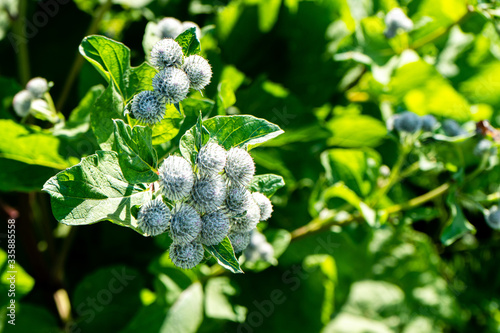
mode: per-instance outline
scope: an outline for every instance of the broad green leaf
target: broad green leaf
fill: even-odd
[[[0,158],[0,164],[2,172],[0,172],[0,191],[5,192],[13,192],[15,191],[22,192],[40,191],[47,179],[55,175],[60,170],[38,165],[27,164],[25,163],[10,159]]]
[[[255,175],[250,185],[251,192],[259,192],[269,197],[270,197],[279,189],[286,185],[282,177],[277,175],[271,174],[265,174],[261,175]]]
[[[109,151],[99,151],[95,154],[87,157],[78,164],[57,174],[45,183],[43,190],[51,195],[51,203],[54,216],[59,222],[70,225],[85,225],[107,220],[119,225],[129,227],[142,234],[130,210],[133,206],[141,205],[151,200],[151,193],[145,184],[130,184],[120,167],[118,153]]]
[[[16,312],[15,325],[5,323],[2,333],[32,332],[49,333],[61,333],[63,332],[59,327],[56,317],[45,307],[22,302],[20,303],[16,303]],[[5,316],[0,311],[0,329],[2,326],[2,321],[7,321],[11,319]]]
[[[340,198],[344,200],[356,208],[361,214],[366,221],[370,226],[374,226],[376,222],[376,212],[360,199],[355,192],[350,189],[341,182],[340,182],[326,189],[322,194],[322,198],[327,206],[327,204],[329,199],[336,198]]]
[[[86,58],[111,85],[111,81],[115,85],[119,93],[125,98],[127,98],[127,87],[130,74],[130,49],[123,44],[103,36],[94,35],[83,38],[79,48],[80,53]]]
[[[157,167],[157,155],[152,145],[152,132],[149,127],[135,126],[132,128],[121,120],[114,120],[114,125],[115,129],[114,133],[115,139],[113,149],[118,153],[118,157],[120,162],[120,166],[125,178],[131,183],[150,183],[155,181],[159,178],[155,171]]]
[[[159,332],[164,333],[177,333],[181,332],[186,333],[196,333],[204,318],[203,309],[203,290],[201,285],[199,282],[195,282],[187,289],[182,293],[174,304],[169,310]]]
[[[244,322],[246,317],[247,309],[241,305],[233,304],[230,298],[238,293],[237,289],[233,285],[228,277],[217,277],[209,279],[205,287],[205,312],[207,317],[222,320],[229,320],[235,322]]]
[[[142,91],[152,90],[152,80],[156,74],[157,70],[146,62],[143,62],[140,66],[131,68],[129,80],[127,84],[127,103],[135,95]]]
[[[105,89],[102,85],[96,85],[91,88],[87,92],[78,105],[71,113],[68,119],[67,123],[78,123],[89,122],[90,118],[91,111],[97,99],[101,96]]]
[[[207,246],[205,247],[208,252],[213,256],[214,256],[218,263],[223,267],[229,270],[234,273],[243,273],[240,266],[238,261],[235,256],[233,248],[230,241],[227,236],[222,242],[217,245]]]
[[[378,169],[381,163],[381,157],[376,151],[367,148],[363,149],[331,149],[324,151],[321,155],[321,163],[325,169],[327,180],[332,184],[341,181],[348,187],[361,197],[365,197],[371,193],[376,184]]]
[[[332,136],[327,141],[328,145],[332,146],[351,147],[375,147],[379,145],[385,137],[387,133],[387,129],[383,122],[372,117],[364,115],[353,115],[349,116],[335,117],[326,124],[327,128],[332,132]]]
[[[450,208],[450,218],[444,230],[442,231],[440,239],[445,246],[449,246],[459,238],[469,232],[474,233],[476,232],[476,228],[469,222],[463,213],[461,208],[456,201],[456,194],[454,191],[450,191],[450,193],[447,199],[447,203]]]
[[[127,325],[125,329],[121,330],[120,333],[135,333],[140,331],[142,333],[159,333],[167,312],[166,306],[157,302],[151,304],[140,308]]]
[[[271,123],[266,120],[244,115],[238,115],[236,116],[217,116],[204,121],[203,126],[210,132],[210,137],[215,139],[226,149],[233,147],[243,147],[248,146],[248,150],[285,132],[276,125]],[[182,136],[180,143],[180,147],[181,153],[186,159],[190,160],[195,153],[194,138],[194,126]]]
[[[125,327],[132,317],[141,308],[140,292],[143,287],[144,282],[142,277],[138,270],[122,265],[102,268],[83,277],[74,290],[72,300],[77,314],[75,332],[78,328],[83,332],[95,332],[99,331],[108,332],[118,332]],[[94,301],[98,307],[94,308],[90,306],[89,299]],[[119,320],[110,320],[110,318],[117,318],[117,316],[124,316]]]
[[[10,159],[25,163],[58,169],[65,169],[77,163],[79,159],[70,155],[66,149],[65,142],[59,138],[51,134],[49,130],[45,130],[33,125],[25,125],[19,124],[12,120],[4,119],[0,119],[0,131],[4,136],[0,143],[0,158]]]
[[[166,107],[166,113],[163,119],[160,123],[154,125],[152,129],[153,129],[152,137],[153,141],[153,145],[157,145],[171,140],[178,134],[184,119],[184,116],[177,111],[173,105],[169,104]]]
[[[102,150],[111,150],[113,146],[114,136],[114,130],[113,119],[124,119],[123,116],[124,102],[122,97],[116,90],[111,83],[97,100],[91,112],[91,124],[93,131]]]
[[[201,50],[200,44],[196,36],[196,29],[197,28],[193,27],[186,30],[174,39],[182,48],[184,54],[187,58],[187,56],[199,54]]]
[[[12,280],[7,280],[13,275],[15,275],[15,299],[17,303],[21,298],[30,292],[35,284],[35,280],[29,275],[26,272],[20,265],[20,264],[14,261],[15,253],[9,253],[14,256],[9,257],[9,254],[2,249],[0,249],[0,292],[4,295],[0,300],[0,305],[2,308],[10,302],[9,297],[7,297],[10,286]],[[7,234],[11,229],[5,223],[5,238],[3,242],[7,243]],[[8,219],[4,221],[7,223]]]

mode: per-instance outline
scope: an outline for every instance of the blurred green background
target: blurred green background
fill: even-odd
[[[400,155],[397,141],[385,127],[392,114],[408,109],[420,115],[433,114],[439,119],[452,118],[466,127],[482,119],[500,127],[500,9],[495,1],[433,0],[295,0],[185,1],[177,0],[49,1],[4,0],[0,1],[0,132],[0,214],[3,220],[16,219],[16,258],[18,265],[16,327],[6,324],[7,289],[6,222],[1,230],[0,332],[467,332],[500,332],[499,232],[491,229],[474,205],[459,196],[440,196],[422,206],[392,215],[385,223],[372,227],[362,220],[303,234],[302,226],[329,220],[325,216],[356,213],[356,207],[346,207],[346,199],[330,198],[325,192],[341,181],[359,198],[368,200]],[[130,230],[106,222],[70,229],[53,219],[48,195],[39,191],[48,178],[98,149],[88,125],[88,109],[83,121],[88,126],[71,134],[55,131],[48,122],[31,118],[44,134],[40,140],[18,142],[20,121],[12,109],[12,98],[32,77],[41,76],[54,83],[50,93],[58,109],[67,119],[93,86],[107,83],[78,53],[79,42],[88,34],[101,34],[125,43],[131,50],[131,66],[139,66],[147,57],[142,45],[147,24],[168,17],[195,22],[201,29],[202,52],[213,66],[213,79],[203,96],[216,102],[210,114],[250,114],[278,124],[286,133],[252,151],[258,174],[272,172],[283,176],[287,185],[272,198],[275,210],[271,219],[259,227],[273,246],[279,263],[244,263],[245,274],[235,276],[219,270],[210,261],[191,271],[176,269],[168,259],[166,237],[146,238]],[[383,209],[419,196],[451,179],[457,180],[479,162],[471,157],[471,146],[444,143],[410,153],[404,167],[416,164],[417,169],[391,189],[373,208]],[[500,170],[496,164],[459,190],[488,205],[499,201]],[[401,7],[415,25],[410,32],[399,31],[394,38],[386,39],[384,17],[394,7]],[[448,247],[443,245],[441,234],[450,220],[460,219],[461,227]],[[37,155],[50,153],[65,161],[56,165]],[[56,140],[54,147],[44,145],[47,134]],[[171,152],[177,147],[174,140],[162,149]],[[88,97],[90,109],[99,91]],[[461,215],[450,209],[456,200]]]

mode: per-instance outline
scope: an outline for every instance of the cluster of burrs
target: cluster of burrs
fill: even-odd
[[[273,209],[270,201],[264,194],[257,192],[250,192],[249,188],[255,172],[255,167],[252,157],[245,149],[234,147],[227,151],[215,142],[209,142],[201,148],[193,165],[181,156],[171,155],[164,160],[159,169],[159,196],[141,207],[137,218],[138,226],[148,235],[155,236],[167,231],[173,242],[169,250],[170,258],[176,266],[186,269],[192,268],[204,259],[204,246],[218,245],[228,236],[236,253],[243,251],[249,244],[252,230],[256,228],[257,224],[270,218]]]
[[[164,118],[166,110],[166,104],[176,104],[183,100],[188,94],[190,89],[197,90],[202,90],[209,84],[212,74],[212,70],[210,65],[206,59],[198,55],[191,55],[185,58],[181,47],[173,38],[164,38],[155,44],[151,52],[151,64],[158,69],[158,73],[153,77],[152,82],[153,90],[143,91],[134,96],[132,103],[131,110],[133,116],[143,124],[153,125],[159,122]]]

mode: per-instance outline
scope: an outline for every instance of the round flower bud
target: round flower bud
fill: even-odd
[[[171,67],[167,67],[156,74],[152,82],[155,91],[166,100],[166,102],[170,104],[177,103],[183,100],[187,95],[189,91],[189,81],[187,75],[180,69]]]
[[[399,8],[395,8],[388,12],[385,18],[386,29],[384,32],[386,38],[393,38],[397,34],[398,30],[402,30],[407,32],[413,30],[413,23],[411,19],[407,17],[405,13]]]
[[[22,90],[15,95],[13,99],[13,106],[14,110],[19,117],[24,117],[29,113],[31,106],[32,100],[33,102],[34,97],[30,91],[26,90]]]
[[[182,157],[173,155],[165,159],[159,169],[159,181],[160,189],[165,197],[170,200],[179,200],[188,196],[193,187],[194,181],[194,175],[190,163]]]
[[[158,22],[156,27],[157,33],[157,35],[161,38],[170,38],[175,39],[183,30],[182,23],[178,20],[176,18],[170,17],[165,17]]]
[[[229,238],[233,247],[235,253],[239,253],[243,251],[249,245],[250,241],[250,234],[252,233],[246,232],[230,232],[228,235]]]
[[[169,256],[175,266],[185,269],[189,269],[193,268],[197,265],[203,260],[204,254],[204,249],[201,243],[197,241],[192,242],[187,244],[180,244],[172,243],[169,249]]]
[[[172,239],[174,243],[181,244],[186,244],[191,242],[197,238],[201,230],[202,224],[200,216],[196,210],[188,204],[183,203],[176,206],[173,211],[169,230],[168,230],[170,238]]]
[[[431,115],[426,115],[422,117],[421,118],[422,126],[422,130],[425,131],[430,132],[434,130],[437,126],[437,121],[435,117]]]
[[[132,103],[131,110],[132,114],[136,119],[142,123],[147,124],[155,124],[161,121],[165,115],[166,109],[164,104],[161,99],[159,95],[153,91],[143,91],[134,96]]]
[[[493,229],[496,230],[500,230],[500,211],[497,206],[494,206],[487,212],[486,217],[486,221],[489,226]]]
[[[397,131],[401,132],[414,133],[421,129],[422,123],[421,118],[413,112],[407,111],[402,113],[395,116],[394,123],[394,127]]]
[[[208,213],[216,210],[223,204],[226,196],[226,188],[222,176],[217,174],[217,175],[210,177],[202,177],[195,180],[191,193],[191,204],[201,213]]]
[[[252,158],[248,152],[243,149],[234,147],[228,151],[226,164],[225,169],[227,176],[233,184],[237,184],[241,186],[247,186],[252,181],[255,171],[255,166]]]
[[[188,77],[190,82],[190,87],[195,90],[200,90],[210,83],[210,80],[212,76],[212,70],[210,65],[206,59],[198,55],[191,55],[185,59],[182,70],[184,70]]]
[[[223,147],[214,142],[211,142],[202,147],[199,152],[197,158],[197,164],[201,174],[206,175],[212,176],[217,174],[223,170],[226,162],[226,155],[227,153]]]
[[[252,230],[256,227],[259,222],[260,216],[260,208],[254,200],[249,200],[249,207],[245,215],[241,217],[236,217],[231,219],[232,224],[231,229],[232,232],[248,232]]]
[[[264,221],[270,218],[273,210],[273,207],[271,201],[264,194],[257,192],[253,192],[252,195],[254,200],[258,206],[260,210],[260,221]]]
[[[154,236],[158,235],[162,233],[168,228],[169,222],[171,218],[171,214],[170,210],[166,204],[159,198],[149,201],[149,202],[141,206],[138,214],[137,225],[143,230],[146,235]]]
[[[194,27],[196,30],[196,36],[199,41],[201,37],[201,31],[199,27],[196,23],[189,21],[184,21],[186,22],[182,22],[182,27],[181,32],[183,32],[188,29]]]
[[[230,214],[234,215],[238,215],[243,213],[247,211],[250,205],[251,201],[251,193],[244,187],[239,185],[231,184],[227,189],[227,196],[225,201],[225,205]]]
[[[181,67],[183,60],[183,54],[181,46],[173,39],[169,38],[164,38],[156,43],[153,47],[151,53],[151,61],[152,65],[156,67],[161,69],[165,67],[172,67],[170,66]]]
[[[222,210],[218,210],[211,213],[202,216],[202,226],[200,238],[201,242],[206,245],[216,245],[220,243],[227,235],[229,231],[230,227],[230,223],[229,219],[226,215]]]
[[[42,98],[44,94],[48,91],[49,88],[48,83],[46,79],[41,77],[35,77],[30,80],[26,85],[26,89],[31,92],[34,97],[37,98]]]
[[[466,131],[461,127],[459,123],[458,124],[455,120],[449,119],[445,119],[442,125],[444,131],[446,135],[451,137],[458,136],[459,136],[466,133]]]
[[[493,144],[492,143],[491,141],[486,139],[483,139],[478,142],[473,151],[474,155],[478,156],[479,157],[487,153],[491,153]]]

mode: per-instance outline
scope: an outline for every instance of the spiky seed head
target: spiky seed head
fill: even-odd
[[[161,38],[170,38],[174,39],[183,31],[183,27],[181,22],[175,18],[171,17],[165,17],[158,22],[156,27],[157,31],[157,35]]]
[[[228,235],[229,238],[233,247],[235,253],[239,253],[243,251],[249,245],[250,241],[250,232],[230,232]]]
[[[162,97],[164,98],[166,102],[170,104],[177,103],[183,100],[187,95],[189,91],[189,81],[187,75],[180,69],[172,67],[167,67],[162,70],[155,75],[152,82],[154,90]]]
[[[422,117],[421,116],[422,125],[422,129],[423,131],[432,132],[437,126],[437,122],[436,118],[432,115],[426,115]]]
[[[245,187],[235,184],[230,184],[227,189],[227,194],[225,202],[225,205],[228,211],[232,215],[238,215],[243,213],[247,211],[249,207],[252,198],[251,194]]]
[[[190,163],[184,158],[179,156],[171,155],[163,162],[159,169],[159,183],[162,194],[169,200],[179,200],[188,196],[193,188],[194,180],[194,174]]]
[[[223,205],[226,195],[226,187],[223,179],[221,175],[216,174],[215,176],[197,178],[194,183],[191,193],[191,202],[196,209],[201,213],[208,213],[214,211]]]
[[[476,156],[480,157],[485,154],[487,153],[491,153],[494,149],[495,148],[492,149],[493,144],[490,140],[486,139],[481,139],[474,148],[473,152]]]
[[[226,164],[225,168],[226,174],[229,179],[233,184],[237,184],[241,186],[248,186],[252,180],[255,172],[255,166],[252,158],[249,153],[245,150],[237,147],[233,147],[228,151]]]
[[[153,91],[143,91],[134,96],[132,103],[131,110],[132,114],[136,119],[142,123],[147,124],[155,124],[161,121],[165,115],[166,109],[160,95]]]
[[[199,41],[201,37],[201,32],[200,28],[196,23],[189,21],[185,21],[183,22],[182,23],[182,27],[181,32],[183,32],[188,29],[194,27],[196,30],[196,36]]]
[[[395,116],[394,123],[394,127],[397,131],[401,132],[414,133],[421,129],[422,123],[421,119],[418,115],[414,113],[409,111],[405,111]]]
[[[201,90],[205,88],[210,82],[212,75],[212,70],[210,65],[206,59],[198,55],[191,55],[185,59],[184,63],[182,68],[186,73],[190,82],[190,87],[195,90]]]
[[[256,230],[253,230],[250,237],[250,242],[246,249],[244,253],[247,260],[251,262],[254,262],[259,260],[263,260],[274,264],[277,262],[274,256],[274,249],[271,244],[268,243],[264,235]]]
[[[398,30],[402,30],[407,32],[413,30],[413,21],[405,15],[401,8],[394,8],[386,14],[385,20],[386,28],[384,32],[386,38],[393,38],[397,34]]]
[[[26,85],[26,89],[31,92],[34,97],[37,98],[42,98],[44,94],[48,91],[49,88],[48,83],[46,79],[41,77],[35,77],[30,80]]]
[[[34,97],[30,91],[26,90],[22,90],[15,95],[13,99],[13,106],[14,110],[19,117],[24,117],[29,113],[31,106],[31,104],[34,99]]]
[[[164,38],[156,43],[153,47],[151,53],[151,62],[153,66],[162,69],[166,67],[175,67],[180,68],[183,62],[183,54],[181,46],[172,38]]]
[[[252,230],[256,227],[259,222],[260,216],[260,209],[256,202],[252,198],[249,202],[249,206],[246,214],[241,217],[235,217],[231,219],[231,231],[238,232],[248,232]]]
[[[185,203],[181,203],[176,205],[173,211],[170,226],[168,230],[169,235],[173,242],[179,244],[186,244],[191,242],[196,239],[199,235],[201,230],[202,225],[201,218],[197,211],[190,205]]]
[[[271,201],[264,194],[257,192],[253,192],[252,195],[254,200],[258,206],[260,210],[260,221],[265,221],[270,218],[273,210],[273,207]]]
[[[217,174],[223,170],[226,163],[226,158],[227,152],[223,147],[218,144],[214,142],[210,142],[201,148],[198,154],[197,159],[197,164],[201,174],[207,176],[213,176]]]
[[[159,198],[150,201],[147,203],[142,205],[140,209],[138,214],[137,225],[144,231],[146,235],[151,236],[155,236],[160,234],[164,232],[168,227],[171,218],[171,214],[170,210],[166,204]]]
[[[213,212],[206,214],[202,216],[202,227],[200,237],[201,243],[207,245],[216,245],[220,243],[227,235],[229,231],[230,227],[230,223],[229,219],[223,211],[219,209]]]
[[[466,131],[461,127],[459,123],[454,120],[450,119],[447,119],[443,121],[442,126],[443,130],[447,136],[453,137],[455,136],[459,136],[466,133]]]
[[[196,240],[187,244],[180,244],[172,243],[169,249],[169,256],[175,266],[185,269],[189,269],[193,268],[197,265],[203,260],[204,254],[204,249],[202,245],[199,241]]]
[[[490,208],[486,215],[486,221],[489,226],[493,229],[496,230],[500,230],[500,211],[496,205]]]

